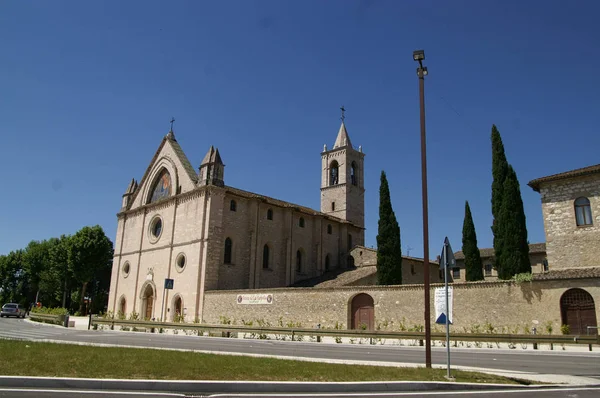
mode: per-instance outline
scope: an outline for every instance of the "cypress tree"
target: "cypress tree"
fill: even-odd
[[[377,284],[382,285],[402,284],[402,258],[399,225],[392,207],[388,182],[384,171],[381,172],[379,215],[377,242]]]
[[[465,258],[466,280],[469,281],[476,281],[484,279],[482,262],[479,249],[477,243],[476,233],[468,200],[465,205],[465,215],[463,225],[462,250]]]
[[[507,175],[509,165],[508,165],[502,140],[499,132],[494,124],[491,131],[492,153],[492,173],[493,177],[492,188],[492,197],[491,197],[493,221],[492,230],[494,237],[493,245],[496,259],[496,268],[502,267],[501,261],[503,245],[503,237],[502,226],[499,222],[500,213],[502,206],[504,185]]]
[[[503,188],[502,209],[501,207],[498,222],[502,236],[502,251],[500,255],[496,254],[496,261],[499,279],[510,279],[515,275],[521,273],[531,273],[531,267],[529,255],[529,249],[527,237],[526,220],[518,179],[516,173],[510,164],[507,170],[507,176]]]

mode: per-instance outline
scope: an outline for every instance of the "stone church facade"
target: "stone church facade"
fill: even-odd
[[[214,290],[275,288],[289,286],[306,279],[317,277],[329,270],[343,269],[353,265],[352,247],[364,245],[364,155],[361,147],[355,149],[352,145],[343,121],[331,150],[325,146],[321,155],[322,166],[320,211],[225,185],[224,165],[218,149],[211,147],[196,172],[171,131],[165,136],[140,182],[132,180],[123,196],[122,207],[118,215],[118,223],[108,308],[112,313],[128,315],[135,311],[142,319],[185,320],[190,321],[203,319],[204,292]],[[165,288],[172,280],[173,288]]]

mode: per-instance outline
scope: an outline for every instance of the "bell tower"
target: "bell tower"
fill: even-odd
[[[350,222],[359,227],[364,228],[364,154],[361,146],[356,151],[352,145],[345,124],[345,110],[342,106],[342,122],[332,149],[328,150],[326,144],[321,154],[322,162],[321,195],[321,212]]]

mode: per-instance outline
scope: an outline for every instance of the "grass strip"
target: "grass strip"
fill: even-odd
[[[87,378],[151,379],[168,380],[227,380],[250,381],[301,381],[332,382],[373,381],[445,381],[446,369],[406,368],[334,364],[277,359],[148,349],[86,346],[0,339],[0,374],[8,375]],[[463,371],[453,371],[452,375],[459,382],[522,384],[529,383],[499,376]]]

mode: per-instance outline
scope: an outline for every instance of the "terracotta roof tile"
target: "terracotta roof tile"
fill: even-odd
[[[533,244],[529,244],[529,254],[543,253],[547,252],[546,251],[546,243],[535,243]],[[480,248],[480,254],[482,258],[487,258],[494,257],[494,248]],[[464,254],[462,251],[454,252],[455,260],[464,260]]]
[[[600,164],[590,166],[569,171],[540,178],[532,180],[528,184],[531,188],[538,192],[540,188],[540,184],[542,183],[577,177],[587,175],[593,174],[600,173]]]
[[[577,279],[596,278],[600,278],[600,267],[592,267],[588,268],[576,268],[560,270],[551,270],[547,272],[532,275],[534,280],[545,280],[568,279]]]

